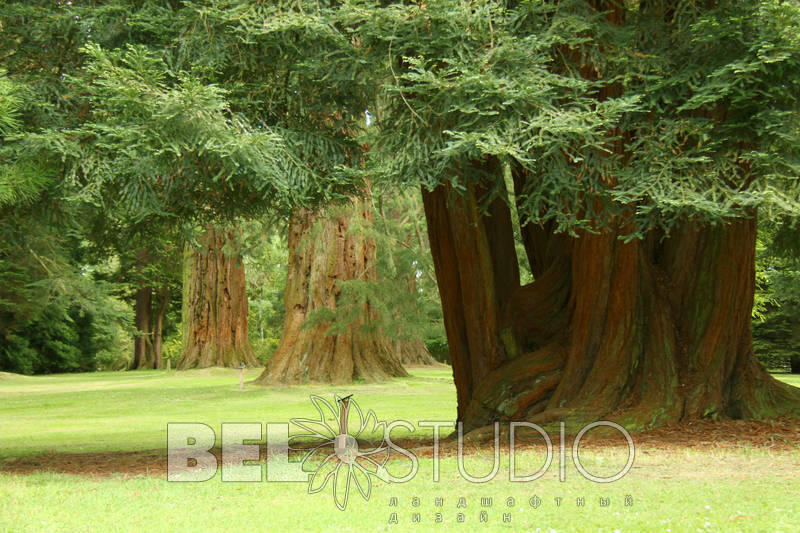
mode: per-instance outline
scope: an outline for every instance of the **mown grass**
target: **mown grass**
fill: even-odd
[[[263,387],[245,383],[244,390],[239,390],[238,370],[218,368],[180,372],[172,371],[104,372],[88,374],[68,374],[30,377],[7,374],[0,375],[0,457],[52,453],[165,449],[167,422],[202,422],[219,431],[221,422],[288,422],[290,418],[315,416],[316,412],[309,399],[312,394],[332,398],[334,393],[342,395],[353,394],[361,406],[373,409],[382,419],[453,420],[456,415],[455,389],[449,367],[441,367],[411,369],[411,377],[378,384],[359,383],[343,387],[309,385],[290,387]],[[252,380],[260,374],[258,369],[246,370],[245,380]],[[429,435],[430,430],[419,430],[414,434]]]
[[[305,484],[264,482],[248,483],[223,482],[218,478],[202,483],[171,483],[156,477],[93,479],[64,475],[0,476],[0,530],[25,531],[479,531],[796,531],[800,518],[797,502],[800,492],[796,479],[798,455],[726,453],[676,454],[639,458],[633,470],[619,481],[605,485],[586,481],[569,465],[566,482],[558,482],[557,463],[544,478],[528,483],[510,483],[505,460],[496,480],[483,484],[468,483],[458,473],[455,458],[442,458],[440,483],[432,482],[432,460],[422,458],[418,475],[406,484],[374,483],[368,502],[352,489],[346,510],[340,511],[334,504],[330,483],[321,493],[307,494]],[[587,469],[595,468],[601,461],[619,466],[626,460],[618,452],[593,452],[580,454]],[[478,476],[491,470],[491,459],[472,456],[466,460],[466,471]],[[528,450],[517,457],[538,465],[526,471],[535,471],[544,456]],[[492,497],[492,507],[482,507],[481,498]],[[511,523],[503,523],[503,513],[510,513]],[[420,513],[420,523],[413,523],[413,513]],[[486,511],[487,522],[481,522],[480,511]],[[397,513],[397,524],[391,524],[392,513]],[[397,498],[397,506],[389,506],[392,497]],[[442,507],[436,506],[436,498],[442,498]],[[601,497],[608,500],[608,506],[601,505]],[[467,507],[458,507],[462,497]]]
[[[783,373],[779,374],[774,374],[774,376],[784,382],[796,387],[800,387],[800,374],[788,374]]]
[[[522,484],[508,481],[508,454],[502,453],[498,477],[487,483],[469,483],[459,474],[456,456],[442,457],[440,482],[433,482],[431,458],[420,458],[418,474],[408,483],[388,484],[375,480],[368,502],[352,488],[345,512],[335,507],[330,483],[321,493],[309,494],[303,483],[223,482],[218,477],[203,483],[170,483],[162,476],[132,476],[123,472],[107,477],[77,476],[47,473],[28,475],[0,474],[0,531],[388,531],[796,531],[800,520],[799,449],[778,452],[767,449],[640,449],[632,470],[619,481],[603,485],[586,480],[577,471],[566,448],[565,482],[559,481],[558,434],[553,435],[556,457],[543,478]],[[451,420],[455,417],[455,393],[448,368],[412,369],[412,377],[383,384],[357,384],[347,387],[306,386],[287,388],[264,388],[248,385],[240,392],[236,371],[218,369],[180,373],[162,371],[26,377],[0,374],[0,457],[74,452],[164,449],[167,422],[202,422],[218,429],[221,422],[285,422],[294,417],[316,417],[308,395],[354,394],[363,408],[373,409],[380,419]],[[628,451],[623,447],[590,447],[580,455],[581,463],[594,475],[611,475],[624,465]],[[470,453],[464,462],[467,473],[477,476],[491,471],[493,459],[490,449]],[[518,473],[537,471],[545,459],[544,449],[517,451]],[[408,461],[392,460],[388,467],[397,475],[404,473]],[[481,498],[492,497],[492,507],[481,507]],[[503,513],[510,513],[511,523],[503,523]],[[487,523],[480,522],[480,511],[486,511]],[[786,375],[778,377],[789,382],[800,380]],[[413,523],[412,514],[420,513],[420,523]],[[397,524],[389,523],[393,513],[397,514]],[[462,497],[467,508],[457,506]],[[248,379],[259,373],[250,369]],[[394,496],[398,506],[388,505]]]

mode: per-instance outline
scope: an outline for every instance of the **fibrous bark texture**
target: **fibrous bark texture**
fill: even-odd
[[[348,309],[346,322],[338,324],[336,320],[308,320],[312,313],[341,312],[341,281],[356,280],[371,281],[376,279],[376,257],[375,242],[363,231],[352,231],[354,226],[372,223],[372,214],[365,200],[356,199],[352,206],[335,208],[322,215],[307,209],[299,209],[291,219],[289,229],[289,268],[284,299],[286,316],[280,343],[267,368],[257,381],[262,384],[273,383],[298,383],[310,381],[338,383],[348,383],[355,379],[379,380],[394,376],[407,376],[392,348],[392,342],[381,333],[375,309],[366,301],[359,303],[356,309]]]
[[[248,339],[248,303],[246,291],[244,266],[240,257],[227,255],[223,250],[226,242],[234,242],[235,232],[209,225],[203,238],[203,248],[195,252],[192,261],[185,311],[187,322],[184,326],[185,346],[184,352],[178,364],[178,369],[203,368],[214,366],[233,367],[243,364],[250,366],[260,366]]]
[[[424,342],[421,338],[416,337],[411,339],[402,339],[390,341],[388,347],[400,360],[403,365],[432,365],[436,364],[436,360],[432,356]]]
[[[442,303],[458,399],[458,417],[469,430],[498,420],[589,421],[605,417],[638,428],[701,417],[757,418],[800,412],[800,390],[774,380],[753,355],[750,325],[754,291],[755,216],[715,227],[686,224],[668,235],[652,232],[645,239],[622,243],[616,231],[582,232],[575,238],[555,233],[546,225],[524,225],[520,230],[535,281],[520,287],[509,205],[499,194],[484,209],[480,207],[488,192],[475,184],[458,194],[447,183],[423,194],[429,234]]]

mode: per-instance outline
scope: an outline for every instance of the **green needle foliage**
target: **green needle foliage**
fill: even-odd
[[[250,124],[273,131],[283,139],[287,157],[302,164],[287,166],[284,171],[297,188],[292,200],[305,205],[344,199],[358,190],[365,147],[359,142],[358,134],[364,123],[364,111],[374,100],[376,86],[372,77],[367,75],[369,64],[334,19],[330,19],[331,9],[326,3],[284,2],[251,2],[243,0],[214,0],[187,3],[176,15],[177,38],[168,46],[169,63],[202,75],[205,81],[224,87],[232,110],[246,117]]]
[[[800,239],[799,228],[795,223],[762,222],[759,232],[756,280],[757,285],[756,298],[753,315],[753,341],[755,354],[768,368],[782,371],[789,370],[795,373],[800,372]]]
[[[85,50],[89,58],[83,78],[74,78],[75,86],[82,84],[81,91],[89,110],[87,120],[75,129],[45,132],[28,138],[31,151],[56,149],[66,165],[66,179],[74,183],[82,199],[93,201],[135,222],[150,217],[176,217],[183,219],[230,216],[235,205],[239,213],[280,206],[295,188],[284,171],[280,137],[268,131],[251,128],[242,117],[230,113],[221,88],[201,83],[189,74],[170,75],[162,58],[140,46],[111,51],[89,44]]]
[[[668,230],[686,219],[713,222],[750,214],[757,206],[770,216],[800,214],[798,99],[800,92],[800,8],[794,3],[771,1],[722,1],[708,9],[693,2],[625,2],[625,20],[613,20],[614,3],[599,2],[596,10],[587,2],[461,2],[444,0],[373,8],[368,3],[346,4],[334,17],[346,21],[384,83],[384,97],[378,118],[377,160],[388,178],[432,187],[445,180],[488,180],[498,184],[500,176],[485,176],[470,163],[491,156],[512,167],[522,167],[530,174],[521,193],[521,218],[535,222],[555,221],[559,231],[602,228],[618,215],[631,216],[628,237],[639,236],[652,227]]]
[[[366,0],[251,3],[241,0],[207,0],[171,5],[111,2],[95,15],[80,11],[77,35],[86,40],[104,40],[105,48],[90,44],[84,51],[91,63],[82,75],[85,124],[61,138],[60,152],[81,162],[77,172],[89,186],[109,186],[111,197],[124,198],[133,210],[180,216],[242,212],[336,197],[350,181],[356,186],[363,176],[430,188],[448,179],[457,187],[479,180],[502,187],[502,175],[488,176],[473,163],[489,157],[530,176],[517,194],[522,222],[555,222],[558,231],[598,230],[625,216],[627,239],[653,228],[668,230],[686,219],[716,223],[761,209],[769,216],[798,216],[798,97],[800,78],[800,7],[775,0],[722,1],[711,4],[687,2],[614,2],[456,1],[374,3]],[[363,136],[363,111],[369,107],[376,118],[377,133]],[[140,48],[110,51],[108,43],[143,42],[158,53]],[[367,144],[373,166],[361,169]],[[111,23],[113,11],[124,13],[123,23]]]
[[[15,277],[20,264],[46,265],[62,254],[23,244],[22,235],[39,235],[41,243],[52,243],[51,233],[29,233],[15,209],[25,205],[33,222],[47,205],[53,211],[48,228],[58,228],[55,213],[73,222],[90,208],[126,228],[288,212],[294,207],[346,197],[370,179],[376,186],[432,188],[448,180],[458,189],[478,181],[506,199],[507,177],[521,175],[515,215],[523,223],[550,223],[560,232],[614,228],[623,239],[639,237],[656,228],[663,236],[685,221],[721,223],[734,217],[795,218],[800,214],[800,5],[777,0],[655,1],[434,0],[422,2],[376,2],[372,0],[306,0],[72,1],[5,2],[0,8],[0,55],[10,81],[0,81],[0,201],[9,249],[0,259],[10,264],[4,275]],[[384,264],[387,274],[404,258],[398,252]],[[57,279],[49,265],[34,279]],[[364,110],[372,112],[375,127],[364,128]],[[21,278],[9,287],[33,286]]]

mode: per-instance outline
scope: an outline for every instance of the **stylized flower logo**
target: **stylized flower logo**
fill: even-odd
[[[372,409],[364,416],[358,404],[349,396],[342,398],[334,396],[336,408],[324,398],[312,395],[311,400],[319,414],[319,419],[293,418],[291,422],[309,433],[291,436],[289,449],[307,451],[301,462],[305,471],[313,471],[308,490],[309,494],[321,492],[332,479],[334,500],[339,510],[345,510],[352,483],[366,501],[371,496],[372,476],[389,483],[391,477],[385,467],[391,451],[386,440],[386,422],[378,421]],[[359,436],[376,436],[381,439],[379,446],[369,449],[361,448],[358,440]],[[291,443],[299,441],[305,446],[293,447]],[[310,446],[309,439],[313,442]]]

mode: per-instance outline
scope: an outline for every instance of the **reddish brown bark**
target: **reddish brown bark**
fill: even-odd
[[[374,308],[367,301],[357,305],[357,309],[342,310],[340,281],[355,280],[373,281],[376,276],[375,242],[358,225],[372,224],[372,214],[365,200],[354,200],[353,206],[332,208],[328,213],[320,215],[306,209],[299,209],[291,219],[289,230],[289,269],[284,300],[286,316],[280,343],[267,368],[256,382],[263,384],[278,382],[283,383],[319,382],[348,383],[355,379],[378,380],[407,374],[391,348],[392,343],[382,335]],[[347,320],[341,323],[325,319],[308,321],[310,315],[326,310],[340,313],[346,310]]]
[[[195,252],[192,261],[186,305],[187,323],[184,330],[186,335],[184,352],[178,364],[179,369],[202,368],[214,366],[233,367],[243,364],[250,366],[260,366],[248,341],[248,304],[246,290],[244,266],[239,256],[229,256],[222,250],[225,244],[235,239],[234,232],[209,225],[203,238],[203,249]]]
[[[464,194],[457,194],[446,184],[423,194],[432,251],[442,302],[458,398],[458,416],[468,430],[499,420],[582,421],[610,418],[631,427],[656,425],[688,418],[711,417],[755,418],[800,412],[800,390],[775,381],[753,357],[750,323],[754,286],[755,219],[736,220],[722,227],[696,227],[688,223],[669,237],[653,233],[645,239],[624,244],[614,232],[582,233],[576,238],[553,234],[550,227],[521,227],[535,282],[520,287],[508,205],[501,197],[490,202],[487,213],[478,208],[485,191],[470,185]]]
[[[421,338],[417,337],[409,339],[400,339],[388,342],[387,349],[391,350],[403,365],[432,365],[436,364],[436,360],[432,356],[424,342]]]

